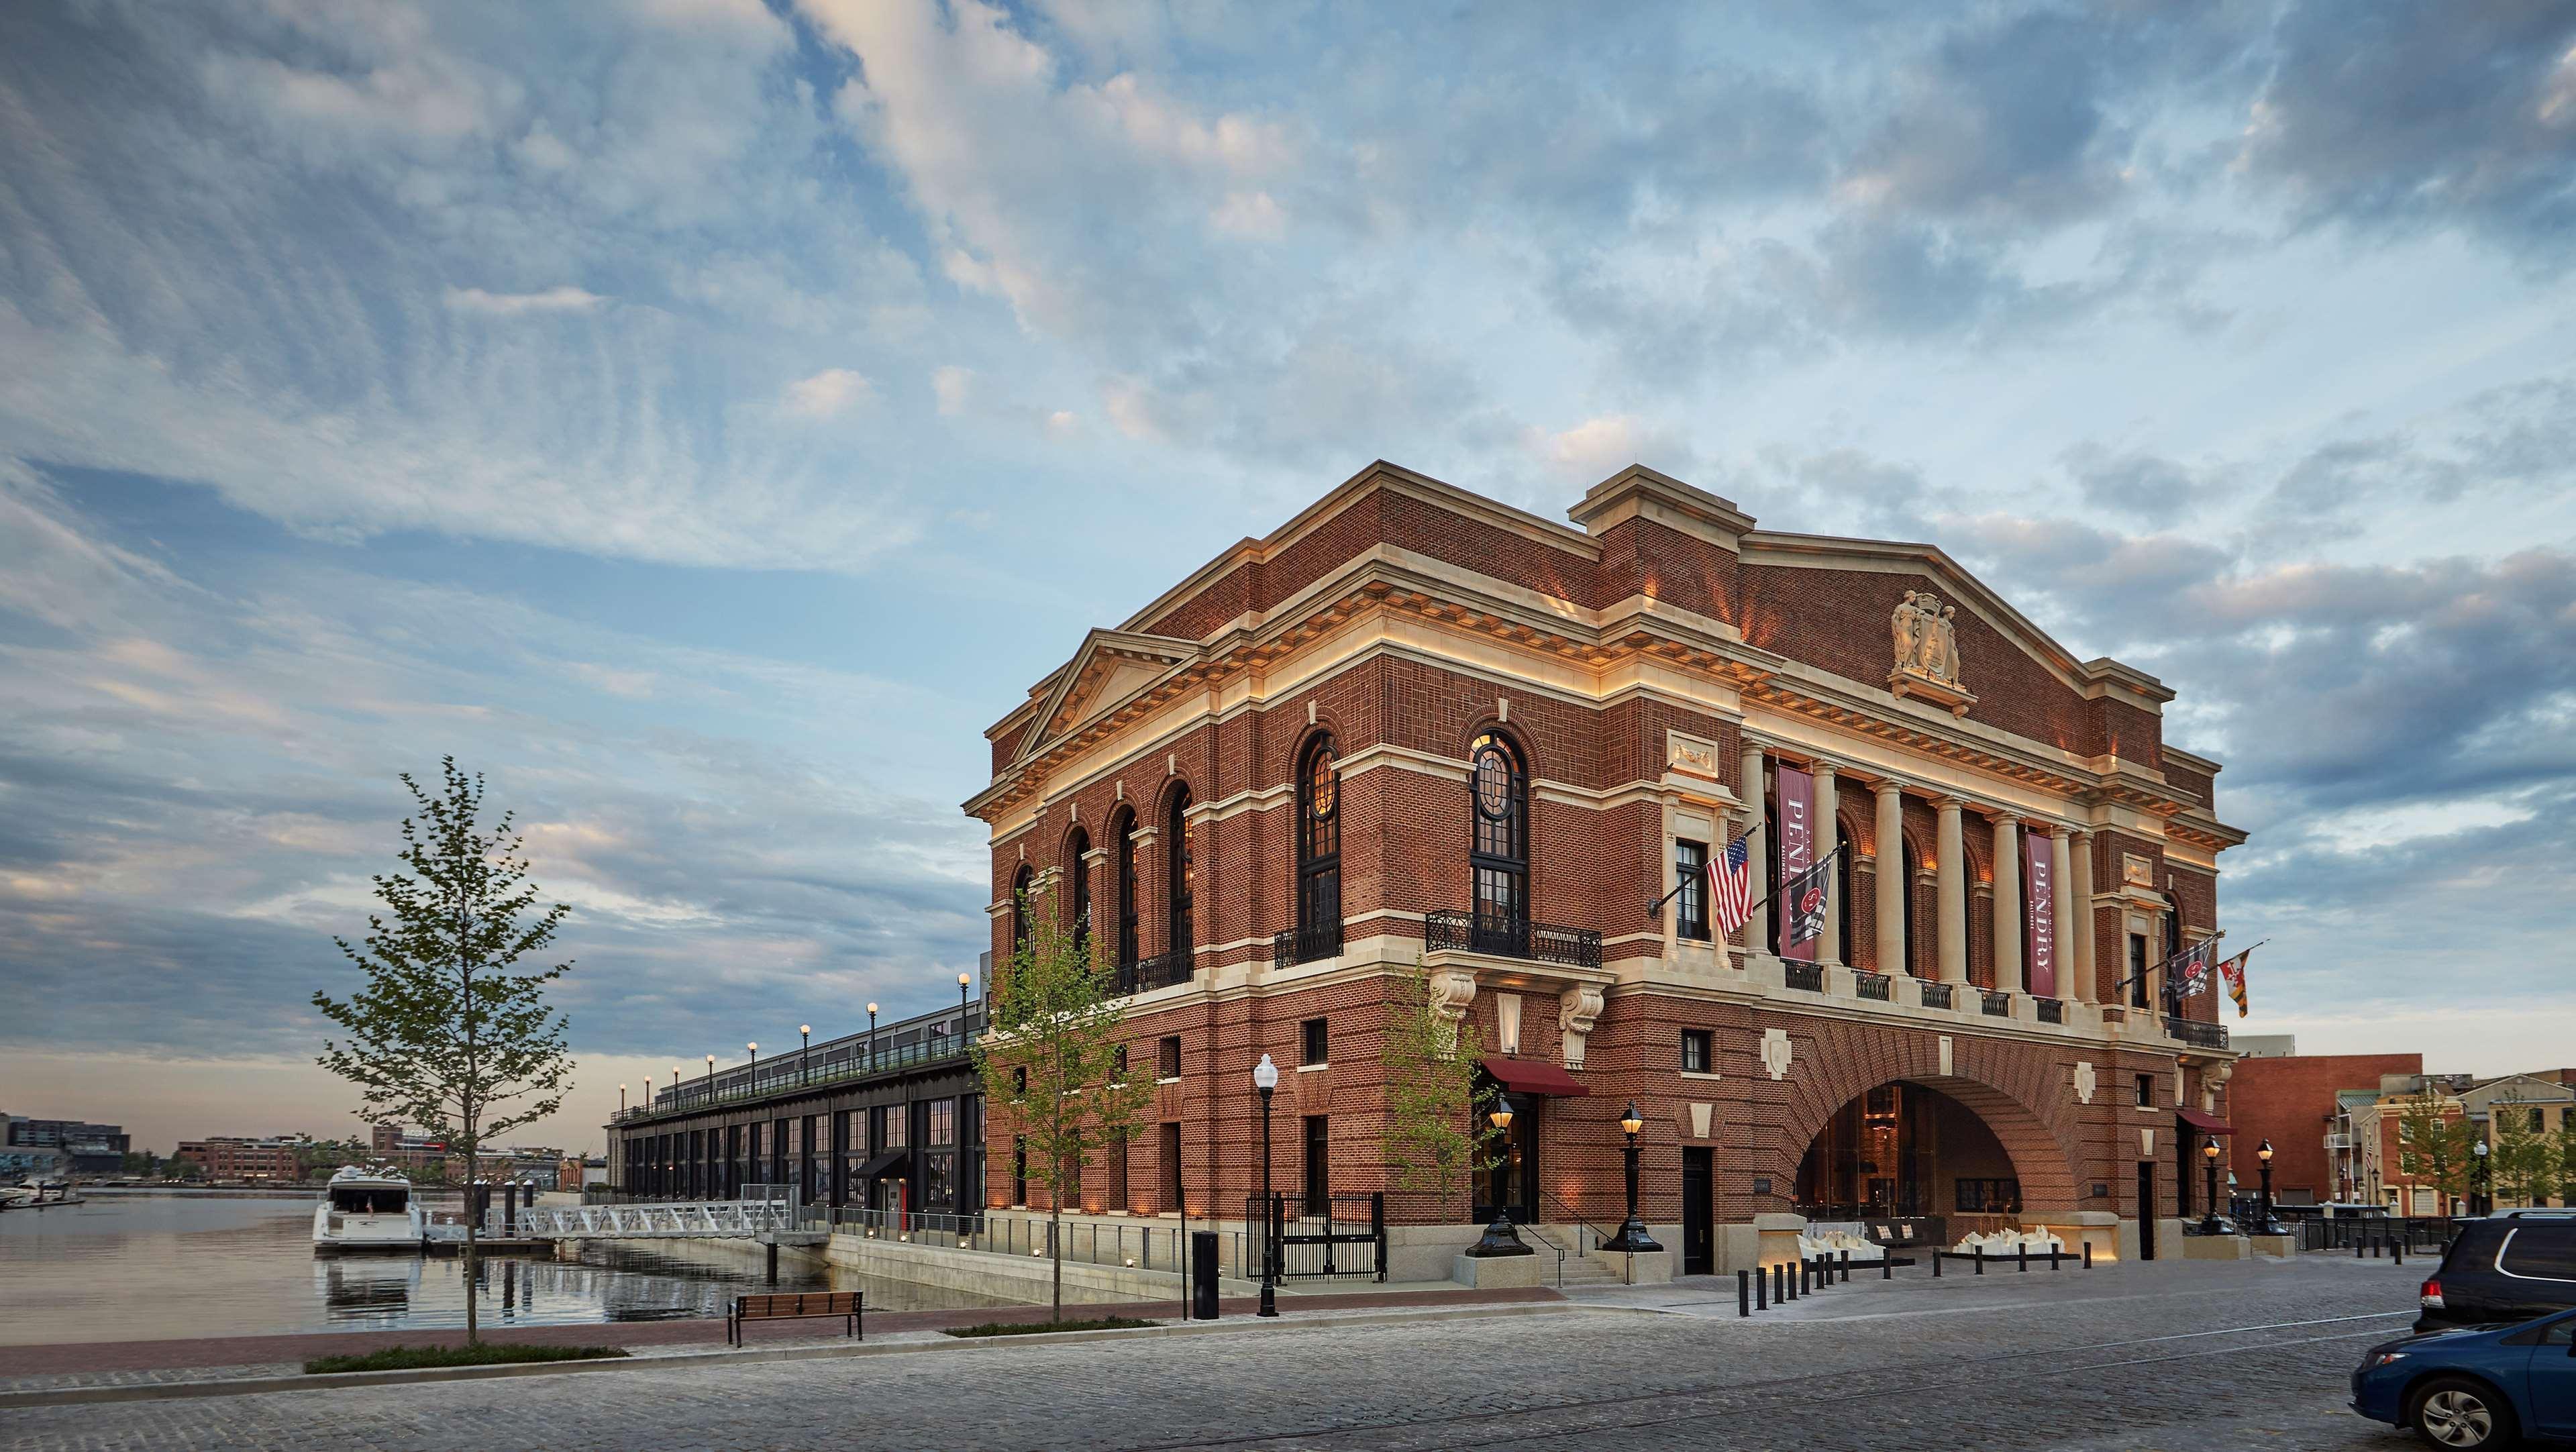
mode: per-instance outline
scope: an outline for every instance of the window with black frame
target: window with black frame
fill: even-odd
[[[1077,827],[1067,841],[1068,870],[1071,880],[1072,935],[1077,953],[1087,954],[1090,938],[1092,900],[1089,862],[1089,840],[1086,832]]]
[[[1472,929],[1477,949],[1526,957],[1529,918],[1526,780],[1522,759],[1515,745],[1500,733],[1479,735],[1470,746]]]
[[[1114,888],[1116,917],[1115,962],[1120,967],[1132,967],[1139,959],[1138,886],[1138,849],[1134,813],[1122,809],[1115,818],[1111,836],[1115,876]]]
[[[1327,956],[1337,949],[1342,910],[1339,868],[1340,826],[1336,751],[1329,734],[1318,734],[1306,747],[1299,772],[1297,889],[1299,958]],[[1329,951],[1325,939],[1333,940]]]
[[[1167,845],[1167,952],[1190,952],[1194,947],[1193,911],[1195,878],[1194,859],[1186,817],[1191,799],[1186,785],[1172,791],[1165,834]]]
[[[1015,955],[1027,947],[1030,930],[1028,915],[1030,908],[1029,898],[1034,885],[1034,869],[1025,863],[1017,869],[1012,882],[1011,911],[1012,950]]]
[[[1712,937],[1708,913],[1707,882],[1708,844],[1702,840],[1675,839],[1674,869],[1676,881],[1675,906],[1675,929],[1677,936],[1683,939],[1706,942]]]

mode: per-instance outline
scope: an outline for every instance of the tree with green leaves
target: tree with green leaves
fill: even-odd
[[[2554,1139],[2529,1123],[2534,1110],[2508,1093],[2489,1106],[2491,1133],[2490,1175],[2495,1192],[2507,1203],[2520,1206],[2540,1206],[2559,1191],[2560,1148]]]
[[[1483,1115],[1495,1091],[1479,1079],[1480,1048],[1476,1028],[1462,1020],[1453,1022],[1439,1013],[1429,974],[1418,956],[1410,970],[1393,977],[1382,1056],[1388,1117],[1385,1157],[1392,1189],[1453,1199],[1471,1189],[1474,1174],[1490,1170],[1496,1161],[1488,1148],[1493,1135]]]
[[[2446,1212],[2449,1200],[2468,1195],[2477,1128],[2464,1117],[2449,1112],[2448,1101],[2430,1091],[2405,1099],[2398,1108],[2398,1152],[2400,1173],[2444,1196]]]
[[[466,1169],[468,1207],[463,1264],[467,1341],[476,1342],[478,1253],[472,1182],[483,1142],[555,1112],[573,1064],[565,1047],[565,1019],[547,1003],[546,991],[573,963],[523,969],[520,962],[547,949],[570,908],[558,903],[540,911],[513,813],[484,825],[484,778],[465,774],[447,757],[439,791],[428,791],[407,772],[398,777],[415,799],[418,815],[401,821],[400,871],[372,878],[384,911],[370,914],[362,948],[335,937],[343,955],[365,975],[362,986],[344,1000],[316,991],[313,1004],[346,1037],[327,1041],[318,1062],[362,1091],[359,1117],[368,1124],[399,1120],[444,1139]]]
[[[1067,1198],[1079,1192],[1083,1164],[1098,1152],[1121,1153],[1140,1132],[1154,1093],[1153,1075],[1130,1071],[1122,1041],[1127,1002],[1115,992],[1114,969],[1105,958],[1098,935],[1079,933],[1059,919],[1050,900],[1021,899],[1018,919],[1030,928],[1008,960],[996,964],[989,983],[989,1032],[972,1047],[987,1106],[997,1106],[1024,1149],[1032,1178],[1048,1195],[1052,1319],[1062,1320],[1062,1211]]]

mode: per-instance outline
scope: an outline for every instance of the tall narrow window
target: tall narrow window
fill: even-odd
[[[1091,887],[1088,857],[1090,844],[1087,833],[1077,827],[1067,842],[1072,891],[1071,896],[1072,932],[1077,953],[1087,956],[1090,939],[1091,917]]]
[[[1185,786],[1172,791],[1165,834],[1167,845],[1167,929],[1166,952],[1188,953],[1194,949],[1193,909],[1195,873],[1187,816],[1191,796]]]
[[[1830,870],[1836,902],[1838,940],[1842,963],[1857,964],[1858,949],[1853,927],[1854,883],[1849,869],[1857,850],[1855,837],[1849,823],[1837,821],[1837,839],[1845,848],[1843,857]]]
[[[1137,847],[1134,813],[1122,809],[1113,821],[1111,840],[1115,874],[1114,889],[1116,918],[1115,961],[1121,967],[1131,966],[1138,961],[1137,874]]]
[[[1298,922],[1302,949],[1311,945],[1314,951],[1300,951],[1300,958],[1329,956],[1336,949],[1341,918],[1337,757],[1330,735],[1318,735],[1308,745],[1299,771]],[[1336,940],[1332,949],[1322,947],[1326,936]]]
[[[2182,922],[2177,900],[2168,892],[2163,920],[2163,949],[2167,963],[2186,946],[2182,931]],[[2169,970],[2161,974],[2164,1012],[2179,1017],[2183,1012],[2183,1002],[2177,995],[2180,986],[2174,982]]]
[[[1900,887],[1902,953],[1897,964],[1885,971],[1913,973],[1920,936],[1916,892],[1922,869],[1919,854],[1911,840],[1902,840],[1899,857],[1902,875]]]
[[[1527,879],[1526,782],[1522,759],[1510,740],[1488,732],[1470,745],[1472,839],[1470,852],[1475,934],[1481,939],[1498,939],[1490,947],[1522,957],[1526,949],[1513,944],[1526,938],[1528,913]]]
[[[2129,1006],[2142,1009],[2148,1007],[2147,966],[2147,941],[2145,935],[2133,932],[2129,936]]]
[[[1675,906],[1676,933],[1680,938],[1705,942],[1711,940],[1706,877],[1708,847],[1706,842],[1676,838],[1674,865],[1676,883]]]
[[[1019,867],[1013,878],[1011,903],[1012,951],[1015,956],[1027,947],[1029,936],[1029,898],[1034,882],[1034,869],[1025,863]]]

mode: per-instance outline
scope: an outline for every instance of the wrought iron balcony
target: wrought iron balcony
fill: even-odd
[[[1981,990],[1982,1010],[1986,1016],[2011,1017],[2011,996],[2009,992],[1986,991]]]
[[[1854,970],[1853,978],[1856,996],[1861,999],[1882,1002],[1892,1001],[1889,975],[1863,970]]]
[[[1136,962],[1121,965],[1116,969],[1117,992],[1123,996],[1188,982],[1194,973],[1194,956],[1190,949],[1179,949]]]
[[[1461,950],[1575,967],[1598,968],[1602,962],[1602,935],[1596,931],[1533,922],[1525,919],[1447,910],[1427,913],[1423,925],[1426,951]]]
[[[1791,959],[1783,961],[1786,987],[1803,991],[1820,993],[1824,991],[1824,972],[1820,964]]]
[[[1927,1008],[1947,1010],[1953,1006],[1953,984],[1925,979],[1918,981],[1922,1005]]]
[[[2054,998],[2033,998],[2038,1022],[2061,1025],[2064,1021],[2063,1002]]]
[[[2222,1050],[2228,1047],[2228,1032],[2225,1025],[2166,1015],[2165,1025],[2170,1036],[2197,1047]]]
[[[1337,921],[1285,930],[1274,935],[1274,968],[1284,968],[1306,962],[1335,957],[1341,953],[1343,945],[1342,923]]]

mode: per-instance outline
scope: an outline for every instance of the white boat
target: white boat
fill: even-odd
[[[413,1202],[411,1182],[392,1168],[369,1169],[353,1165],[342,1168],[329,1179],[314,1218],[313,1239],[316,1251],[397,1250],[417,1247],[427,1231],[420,1208]]]
[[[66,1182],[28,1179],[14,1188],[0,1189],[0,1210],[19,1209],[37,1209],[82,1204],[86,1200]]]

